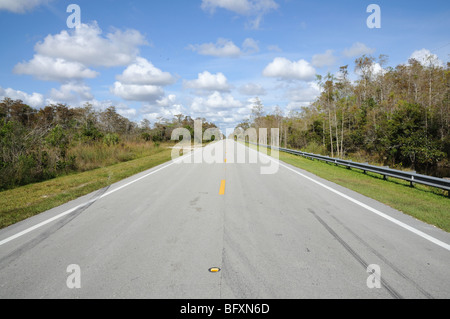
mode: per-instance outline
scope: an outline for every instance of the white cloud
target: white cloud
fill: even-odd
[[[116,108],[117,113],[122,116],[131,120],[135,119],[135,118],[137,114],[137,110],[133,108]]]
[[[285,58],[277,57],[264,69],[263,74],[266,77],[271,77],[278,78],[284,80],[297,80],[308,81],[314,79],[316,71],[311,65],[311,64],[304,60],[295,61],[291,61]]]
[[[53,88],[50,92],[50,99],[48,99],[57,103],[76,103],[82,101],[89,101],[95,99],[91,92],[91,88],[85,84],[81,83],[72,82],[61,85],[59,90]]]
[[[103,36],[102,31],[95,22],[92,24],[84,24],[70,31],[64,30],[55,35],[48,35],[42,42],[38,42],[35,46],[36,53],[31,61],[19,63],[14,68],[14,73],[31,75],[41,80],[65,82],[72,82],[87,78],[94,78],[98,76],[98,72],[92,70],[87,67],[92,66],[97,66],[110,67],[126,65],[132,63],[136,58],[139,53],[138,47],[147,43],[142,35],[137,30],[125,30],[127,31],[116,30]]]
[[[253,18],[250,23],[252,28],[258,29],[261,21],[264,15],[271,11],[278,9],[279,5],[273,0],[202,0],[201,8],[206,11],[213,13],[218,9],[224,9],[235,13],[241,15],[248,16]]]
[[[370,72],[370,75],[372,79],[374,79],[379,75],[384,75],[387,71],[378,63],[372,63],[372,66],[371,64],[370,69],[367,69],[367,72]],[[355,75],[362,76],[363,74],[364,73],[360,70],[359,69],[355,70]]]
[[[266,48],[270,51],[275,52],[282,52],[282,49],[277,45],[270,45]]]
[[[251,38],[246,38],[248,39],[245,39],[242,46],[243,50],[245,53],[250,54],[259,52],[259,46],[257,41]]]
[[[410,59],[414,59],[424,66],[429,66],[431,65],[436,66],[440,66],[440,67],[444,66],[444,64],[438,57],[438,56],[427,49],[423,49],[414,51],[410,57]]]
[[[98,26],[96,22],[92,24],[81,24],[81,26],[68,31],[66,29],[55,35],[48,35],[43,42],[36,43],[35,50],[38,54],[49,57],[58,58],[81,63],[88,66],[102,66],[106,67],[123,66],[132,63],[139,53],[138,47],[147,44],[147,42],[142,34],[135,30],[125,30],[127,31],[116,30],[103,36],[102,31]]]
[[[10,88],[4,89],[0,86],[0,100],[2,100],[7,97],[8,97],[14,100],[21,100],[26,104],[34,108],[38,108],[43,106],[44,104],[44,98],[42,94],[36,93],[29,94],[19,90],[15,90]]]
[[[172,106],[176,104],[176,99],[177,101],[176,95],[172,94],[171,94],[167,96],[166,96],[161,99],[156,101],[157,105],[161,107],[168,107]]]
[[[213,12],[218,8],[226,9],[227,10],[240,14],[248,14],[251,10],[251,3],[247,0],[202,0],[202,2],[201,6],[203,10]]]
[[[224,110],[237,108],[242,107],[242,103],[234,98],[231,94],[223,94],[219,92],[215,92],[206,98],[198,97],[194,98],[191,106],[191,110],[195,112],[203,113],[207,113],[213,110]]]
[[[35,55],[33,59],[28,62],[24,62],[17,64],[14,68],[14,72],[17,74],[22,74],[31,75],[41,80],[50,81],[58,81],[62,82],[70,80],[77,80],[85,78],[94,78],[98,76],[98,72],[88,69],[82,64],[78,62],[67,61],[66,59],[48,57],[40,55]]]
[[[202,55],[212,56],[217,57],[237,57],[242,54],[241,49],[238,47],[230,40],[219,38],[216,43],[208,43],[197,45],[190,45],[189,48],[194,51]]]
[[[77,105],[72,105],[75,107],[83,107],[85,104],[87,102],[92,105],[94,109],[101,112],[112,106],[116,107],[116,112],[122,116],[129,119],[129,120],[136,121],[137,110],[128,106],[127,104],[113,100],[103,100],[99,101],[99,100],[94,99],[92,100],[79,102]]]
[[[172,103],[162,106],[158,103],[157,105],[151,104],[144,105],[141,109],[139,113],[143,114],[143,118],[147,119],[154,124],[160,118],[170,119],[174,118],[177,114],[187,114],[186,109],[180,104]],[[171,100],[170,96],[168,100]]]
[[[174,83],[176,80],[170,73],[164,72],[157,68],[150,62],[144,58],[137,57],[134,63],[128,66],[124,72],[116,77],[117,80],[114,84],[110,91],[115,95],[129,101],[155,102],[159,98],[165,95],[163,87]]]
[[[259,52],[259,46],[257,41],[251,38],[245,39],[242,45],[242,49],[240,48],[229,39],[219,38],[216,43],[208,43],[192,45],[191,43],[187,48],[202,55],[218,57],[223,57],[236,58],[244,54],[251,54]]]
[[[223,73],[212,74],[206,70],[205,72],[198,74],[198,78],[194,80],[188,81],[184,81],[183,86],[188,89],[194,89],[198,91],[198,93],[215,91],[226,92],[230,90],[230,86],[228,83],[227,79]]]
[[[336,63],[337,59],[333,54],[333,50],[328,50],[323,54],[318,54],[313,56],[312,61],[312,65],[318,68],[321,68],[327,66],[332,66]]]
[[[239,93],[249,96],[259,96],[266,95],[267,93],[265,89],[260,85],[252,83],[247,83],[239,88]]]
[[[140,57],[137,57],[135,62],[127,67],[127,68],[121,75],[117,76],[117,80],[125,84],[148,85],[152,85],[163,86],[173,84],[176,80],[170,73],[164,72],[157,68],[150,62],[144,58]]]
[[[289,88],[286,92],[286,96],[290,102],[289,101],[288,110],[300,109],[301,107],[310,105],[320,94],[321,90],[317,83],[313,82],[308,82],[308,83],[293,87]]]
[[[1,0],[0,3],[0,11],[3,10],[9,11],[15,13],[24,13],[33,9],[39,6],[47,3],[51,0]]]
[[[154,101],[160,98],[164,95],[164,91],[161,87],[152,85],[144,85],[124,84],[120,82],[116,81],[111,89],[111,93],[126,100],[131,101]]]
[[[365,44],[358,42],[353,44],[351,48],[348,48],[343,51],[344,56],[349,58],[358,57],[362,55],[366,55],[373,54],[376,50],[377,49],[368,48]]]
[[[380,75],[384,75],[386,72],[386,70],[378,63],[374,63],[372,66],[372,74],[375,76]]]

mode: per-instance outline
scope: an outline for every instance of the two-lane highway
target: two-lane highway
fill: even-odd
[[[261,175],[261,166],[270,164],[234,163],[232,149],[250,153],[255,151],[227,139],[208,146],[202,151],[211,153],[212,148],[225,149],[222,163],[208,164],[168,163],[0,231],[0,298],[268,298],[450,298],[450,251],[446,248],[450,241],[450,234],[418,221],[387,206],[283,163],[275,174]],[[79,265],[81,289],[68,289],[68,265]],[[381,272],[381,288],[370,289],[367,284],[370,275],[367,271],[368,265],[377,265]],[[220,267],[220,272],[209,272],[210,267]]]

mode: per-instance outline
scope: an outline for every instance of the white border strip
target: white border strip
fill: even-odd
[[[368,210],[385,219],[390,221],[395,224],[423,238],[449,251],[450,251],[450,245],[439,240],[419,230],[400,221],[365,204],[326,185],[293,169],[292,168],[281,163],[281,161],[278,161],[279,164],[281,166],[288,170],[289,170],[302,177],[309,180],[318,185],[340,196]],[[276,160],[269,156],[260,152],[259,153],[273,161],[278,162]]]

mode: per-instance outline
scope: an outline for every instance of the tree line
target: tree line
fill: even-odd
[[[341,158],[350,157],[372,161],[393,167],[424,168],[438,165],[450,167],[450,109],[449,104],[450,82],[450,63],[443,67],[432,55],[423,63],[411,58],[407,64],[402,64],[395,67],[386,67],[388,57],[382,54],[378,59],[365,55],[355,60],[355,73],[359,75],[357,81],[351,81],[349,77],[349,65],[342,66],[336,76],[329,73],[325,76],[317,75],[317,83],[321,88],[319,97],[309,106],[285,116],[278,106],[272,114],[265,114],[263,104],[259,98],[254,104],[251,118],[238,125],[245,130],[250,127],[280,128],[280,145]]]
[[[183,127],[194,133],[194,121],[191,117],[180,114],[171,119],[159,118],[157,122],[152,126],[148,120],[136,123],[120,115],[114,105],[103,111],[97,111],[89,102],[80,108],[72,108],[65,104],[49,105],[41,109],[35,109],[19,100],[4,98],[0,103],[0,191],[18,186],[49,179],[66,173],[80,171],[77,157],[70,151],[75,148],[99,151],[106,148],[129,148],[133,145],[140,144],[146,144],[158,147],[160,143],[170,141],[174,129]],[[217,126],[202,118],[204,130]]]

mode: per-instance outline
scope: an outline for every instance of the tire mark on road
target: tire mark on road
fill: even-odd
[[[344,228],[354,237],[360,242],[375,255],[391,268],[399,275],[406,280],[417,289],[426,297],[429,299],[435,299],[435,298],[414,281],[405,274],[397,267],[386,258],[382,255],[359,236],[343,223],[336,217],[334,216],[329,212],[328,212],[332,218]]]
[[[0,270],[11,264],[15,260],[31,249],[35,247],[40,244],[53,234],[61,229],[76,218],[94,204],[104,194],[109,190],[110,186],[107,186],[98,192],[94,197],[94,199],[65,217],[59,221],[54,225],[44,232],[38,236],[29,240],[18,248],[13,251],[4,257],[0,258]]]
[[[363,266],[365,271],[369,266],[369,264],[356,252],[337,234],[330,226],[311,209],[307,209],[318,221],[344,248]],[[403,299],[403,297],[390,286],[385,280],[381,279],[381,283],[383,287],[387,290],[392,297],[396,299]]]

